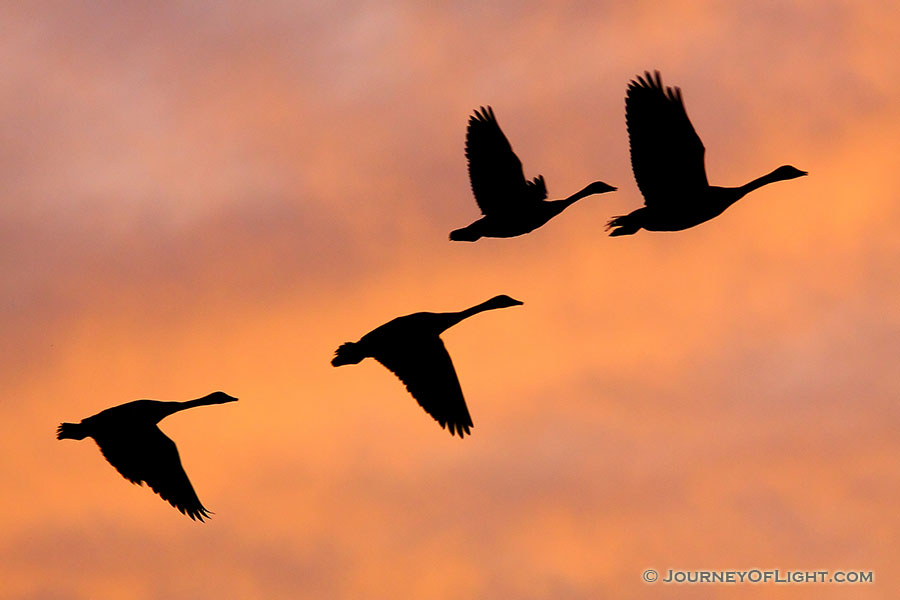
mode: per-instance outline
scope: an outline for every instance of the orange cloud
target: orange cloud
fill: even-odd
[[[0,8],[11,27],[3,73],[13,93],[0,96],[6,199],[0,210],[0,278],[4,299],[4,458],[0,460],[0,580],[10,598],[187,598],[215,596],[282,598],[649,597],[663,593],[728,598],[732,587],[647,585],[640,580],[643,569],[874,569],[875,585],[755,586],[767,596],[888,597],[896,534],[896,369],[898,313],[895,142],[900,132],[891,48],[898,32],[888,9],[833,2],[751,7],[696,1],[687,5],[507,4],[429,8],[409,5],[306,8],[230,3],[143,11],[136,6]],[[809,177],[756,191],[715,220],[687,232],[608,239],[601,225],[641,203],[628,163],[622,96],[629,77],[653,67],[684,91],[689,113],[706,145],[711,182],[736,185],[786,162],[810,171]],[[411,399],[399,381],[374,361],[334,370],[328,363],[335,348],[395,316],[419,310],[458,310],[500,292],[522,299],[525,306],[475,318],[445,333],[475,424],[471,439],[450,439]],[[161,424],[176,442],[199,496],[218,514],[202,527],[189,522],[149,491],[123,482],[90,442],[57,442],[54,426],[135,398],[186,399],[219,389],[242,398],[238,404],[175,416]],[[476,218],[462,152],[467,111],[490,102],[530,176],[544,174],[554,198],[601,178],[621,191],[579,203],[542,229],[522,238],[451,245],[446,234]]]

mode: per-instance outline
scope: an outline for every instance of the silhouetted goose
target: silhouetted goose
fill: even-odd
[[[423,409],[451,433],[464,437],[473,426],[451,358],[439,336],[444,330],[479,312],[524,304],[506,295],[500,295],[463,311],[443,313],[420,312],[396,318],[366,334],[357,342],[344,343],[336,350],[332,366],[360,363],[365,357],[372,357],[398,376]]]
[[[687,116],[680,89],[662,86],[660,73],[656,70],[655,78],[648,73],[630,82],[626,98],[626,120],[630,143],[632,169],[638,186],[645,200],[645,206],[626,215],[616,217],[608,222],[607,229],[614,228],[610,236],[630,235],[642,228],[652,231],[676,231],[689,228],[714,218],[749,192],[772,182],[796,178],[808,174],[792,166],[781,166],[770,173],[739,187],[728,188],[708,185],[704,162],[705,148]]]
[[[490,106],[476,111],[467,124],[466,154],[471,185],[477,203],[484,217],[466,227],[450,232],[450,239],[456,241],[475,241],[482,237],[496,237],[503,238],[519,236],[530,232],[546,223],[576,201],[589,195],[613,191],[617,188],[600,181],[592,183],[577,193],[563,200],[547,201],[547,190],[542,176],[526,181],[521,163],[499,126]]]
[[[133,401],[104,410],[77,423],[63,423],[58,426],[57,439],[81,439],[92,437],[109,463],[125,478],[135,484],[147,483],[150,488],[182,513],[193,519],[202,520],[211,514],[201,503],[182,466],[176,444],[157,427],[158,422],[173,413],[193,407],[237,401],[238,399],[219,391],[198,399],[181,402],[146,400]]]

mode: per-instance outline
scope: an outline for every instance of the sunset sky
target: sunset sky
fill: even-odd
[[[0,295],[1,301],[0,598],[20,600],[371,599],[900,598],[900,88],[900,4],[893,0],[545,2],[203,1],[0,2]],[[810,176],[763,187],[708,223],[683,232],[607,238],[604,223],[643,204],[630,170],[623,98],[630,78],[653,68],[682,89],[688,113],[705,145],[710,183],[737,186],[788,163]],[[476,427],[464,441],[451,436],[422,411],[394,376],[373,360],[335,370],[329,362],[336,347],[403,313],[460,310],[502,293],[524,301],[524,306],[477,315],[444,333]],[[160,424],[175,441],[199,497],[216,516],[203,525],[184,517],[145,487],[132,486],[107,464],[92,441],[56,441],[55,426],[134,399],[187,400],[217,390],[239,397],[240,402],[180,412]],[[468,115],[489,103],[530,177],[544,175],[551,198],[565,197],[598,179],[619,191],[586,198],[542,228],[522,238],[451,244],[447,234],[478,219],[463,152]],[[874,571],[874,585],[668,585],[641,581],[645,569]]]

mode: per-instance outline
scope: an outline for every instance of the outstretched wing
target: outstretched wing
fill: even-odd
[[[373,357],[391,371],[402,381],[421,407],[453,435],[455,433],[462,437],[466,434],[470,434],[470,428],[473,426],[451,358],[440,338],[436,336],[429,336],[402,350],[396,348],[379,352]]]
[[[160,430],[154,426],[139,432],[128,431],[128,435],[119,435],[99,436],[95,438],[102,453],[107,460],[123,477],[136,484],[146,482],[151,489],[183,514],[202,521],[211,514],[201,503],[184,470],[175,443]]]
[[[546,199],[547,193],[543,178],[539,176],[531,181],[526,181],[521,163],[498,124],[491,107],[478,109],[469,119],[466,140],[466,156],[468,160],[468,170],[473,193],[481,211],[485,215],[515,211],[522,202],[536,202]]]
[[[632,167],[637,184],[643,195],[647,206],[663,207],[675,200],[681,199],[708,186],[704,163],[705,148],[687,116],[680,89],[662,86],[660,73],[656,70],[655,78],[648,73],[630,82],[626,97],[626,120],[629,137]]]

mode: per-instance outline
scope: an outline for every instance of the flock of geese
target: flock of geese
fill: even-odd
[[[792,166],[782,166],[744,185],[731,188],[708,185],[704,161],[705,147],[689,120],[679,88],[663,87],[659,71],[632,79],[626,93],[626,119],[634,177],[644,198],[644,206],[608,221],[609,236],[631,235],[642,229],[653,231],[680,231],[715,218],[744,195],[769,183],[796,178],[808,174]],[[373,358],[395,374],[423,409],[453,435],[470,435],[473,425],[452,360],[440,337],[443,331],[469,317],[485,311],[519,305],[523,302],[502,294],[463,311],[442,313],[422,312],[398,317],[362,336],[357,342],[346,342],[337,349],[331,364],[336,367]],[[107,461],[124,477],[135,484],[147,483],[150,488],[182,513],[201,522],[211,514],[200,501],[183,468],[175,443],[158,428],[159,421],[176,412],[198,406],[228,403],[238,399],[221,392],[215,392],[202,398],[183,402],[138,400],[107,409],[76,423],[62,423],[57,430],[57,439],[94,439]],[[450,240],[473,242],[483,237],[507,238],[524,235],[540,227],[585,196],[615,191],[615,187],[597,180],[565,199],[547,201],[547,189],[542,175],[526,180],[521,162],[499,126],[491,107],[481,108],[467,122],[466,155],[473,194],[483,216],[472,224],[450,232]]]

